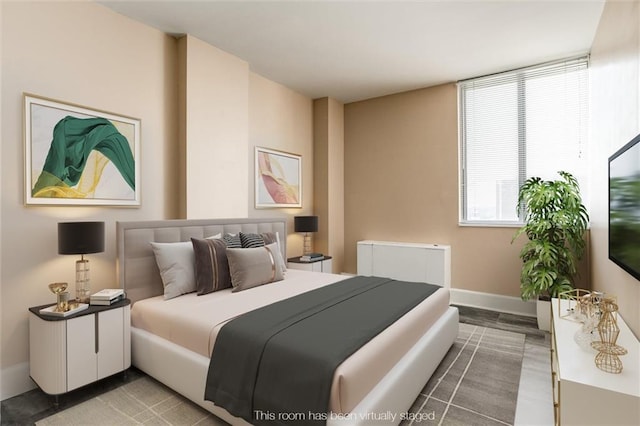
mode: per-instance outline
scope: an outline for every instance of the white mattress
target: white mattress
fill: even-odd
[[[192,293],[165,301],[162,296],[141,300],[135,303],[131,312],[132,326],[147,331],[201,355],[210,357],[218,331],[228,321],[243,313],[298,294],[348,278],[347,276],[294,270],[287,270],[285,280],[236,293],[225,290],[201,296]],[[369,342],[339,366],[334,375],[330,407],[332,411],[338,413],[349,412],[382,378],[446,310],[449,305],[449,290],[441,288]]]

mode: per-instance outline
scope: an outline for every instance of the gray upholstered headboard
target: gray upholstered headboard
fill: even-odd
[[[128,298],[134,303],[139,300],[163,294],[163,286],[150,242],[173,242],[190,241],[190,238],[203,238],[221,233],[230,233],[234,234],[239,232],[250,233],[278,232],[283,256],[286,260],[287,223],[285,218],[277,219],[220,219],[174,220],[116,222],[117,240],[117,273],[119,286],[125,289]]]

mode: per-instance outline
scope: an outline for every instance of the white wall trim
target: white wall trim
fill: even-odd
[[[1,370],[0,374],[1,378],[0,382],[1,386],[0,391],[0,400],[4,400],[26,392],[36,387],[34,382],[29,377],[29,362],[24,362]]]
[[[450,291],[450,304],[473,307],[495,311],[532,317],[536,317],[536,306],[535,301],[522,301],[520,298],[493,294],[453,288]]]

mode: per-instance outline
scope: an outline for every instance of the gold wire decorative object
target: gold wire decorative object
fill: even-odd
[[[615,299],[611,297],[606,297],[600,305],[601,317],[597,327],[600,338],[600,341],[592,342],[590,346],[599,351],[595,358],[595,363],[598,368],[609,373],[618,374],[622,372],[623,366],[619,356],[627,354],[627,350],[616,344],[620,331],[617,321],[617,316],[618,306],[615,302]]]
[[[560,318],[578,322],[582,322],[593,314],[592,293],[587,290],[575,288],[558,294],[558,310]]]

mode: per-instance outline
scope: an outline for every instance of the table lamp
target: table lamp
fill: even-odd
[[[85,254],[104,252],[105,236],[105,226],[104,222],[62,222],[58,224],[58,254],[81,254],[81,259],[76,262],[76,301],[79,303],[88,303],[90,296],[89,260],[83,258]]]
[[[295,232],[301,232],[305,233],[304,238],[303,255],[307,255],[311,253],[311,238],[310,233],[318,231],[318,216],[294,216],[294,228]]]

